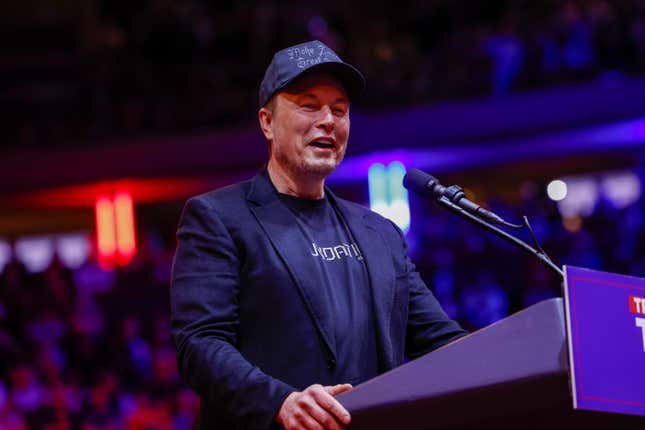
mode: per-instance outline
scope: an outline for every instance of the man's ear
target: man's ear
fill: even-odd
[[[269,142],[273,141],[273,112],[265,107],[261,107],[258,112],[258,116],[260,127],[265,137]]]

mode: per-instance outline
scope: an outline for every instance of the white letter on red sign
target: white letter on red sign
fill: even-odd
[[[633,297],[633,300],[635,304],[637,314],[638,313],[645,313],[643,307],[643,299],[639,297]]]
[[[635,318],[636,322],[636,326],[641,328],[642,332],[643,342],[643,349],[645,352],[645,318],[641,318],[637,317]]]

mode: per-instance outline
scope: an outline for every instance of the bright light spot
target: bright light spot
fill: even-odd
[[[26,238],[18,239],[15,244],[15,251],[17,259],[23,263],[28,271],[34,273],[44,271],[50,264],[54,256],[54,246],[52,240],[48,237],[32,237],[30,238]]]
[[[370,205],[371,210],[387,218],[390,218],[390,208],[388,204],[387,193],[387,173],[384,165],[379,163],[375,163],[368,169],[368,181]]]
[[[3,240],[0,240],[0,273],[2,273],[6,264],[8,264],[11,259],[11,247],[9,243]]]
[[[585,175],[563,178],[563,181],[554,181],[549,184],[547,191],[550,198],[557,201],[558,191],[566,181],[564,197],[558,201],[558,207],[563,218],[573,218],[577,216],[588,216],[592,214],[601,195],[617,209],[623,209],[635,203],[640,199],[642,192],[642,186],[641,181],[637,175],[628,171],[622,171],[596,175]],[[570,225],[576,226],[576,221],[570,221]],[[557,182],[563,182],[559,185],[553,185]]]
[[[407,203],[402,201],[398,201],[393,203],[389,207],[389,214],[388,218],[394,222],[402,231],[406,233],[409,229],[410,225],[410,214],[409,207]]]
[[[621,209],[626,207],[638,201],[641,195],[641,183],[638,177],[634,174],[630,172],[617,172],[619,173],[610,174],[604,177],[601,181],[601,187],[603,194],[616,208]]]
[[[402,185],[406,170],[405,166],[400,161],[394,161],[389,164],[387,169],[388,181],[388,190],[389,204],[391,212],[390,219],[406,234],[410,227],[410,216],[408,192]]]
[[[397,160],[389,164],[387,168],[382,163],[376,163],[371,166],[368,171],[368,179],[370,202],[370,208],[381,215],[393,221],[402,231],[407,232],[410,226],[410,215],[407,190],[402,185],[402,181],[406,171],[405,166]]]
[[[95,204],[95,217],[97,237],[98,260],[102,268],[107,269],[111,268],[112,262],[116,249],[116,236],[114,207],[112,202],[107,195],[102,195],[97,198]]]
[[[402,185],[403,179],[406,173],[405,167],[402,163],[395,161],[389,164],[387,168],[388,186],[388,195],[391,202],[397,201],[399,200],[408,202],[408,192]]]
[[[78,269],[87,259],[90,252],[90,244],[86,233],[74,233],[72,234],[60,235],[56,237],[55,248],[56,246],[56,252],[62,263],[69,269]]]
[[[130,194],[124,191],[116,193],[114,200],[114,207],[115,213],[117,248],[119,256],[118,263],[124,265],[128,263],[134,255],[136,250],[134,214],[132,198]]]
[[[547,189],[547,193],[550,199],[556,201],[560,201],[566,198],[567,194],[567,185],[564,181],[560,180],[553,180],[548,184]]]
[[[375,163],[368,169],[368,184],[369,190],[370,208],[374,211],[376,207],[387,206],[387,179],[385,167],[383,164]]]
[[[114,262],[120,265],[127,265],[136,252],[135,227],[133,203],[131,195],[125,191],[118,191],[112,200],[108,195],[101,195],[96,199],[95,208],[98,253],[100,266],[105,269],[111,269]]]
[[[599,190],[596,181],[590,177],[566,178],[567,188],[567,197],[557,203],[560,212],[563,217],[573,217],[579,215],[584,216],[588,216],[592,214],[598,199]]]

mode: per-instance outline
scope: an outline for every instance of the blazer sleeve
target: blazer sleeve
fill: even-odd
[[[407,279],[407,284],[409,289],[408,306],[408,317],[406,331],[405,351],[407,356],[412,359],[419,357],[467,334],[456,321],[449,318],[434,295],[422,279],[415,266],[410,259],[407,252],[407,243],[400,229],[394,226],[399,236],[403,255],[403,277]]]
[[[247,361],[235,347],[239,322],[238,293],[240,286],[240,259],[234,241],[214,209],[209,206],[205,196],[189,199],[183,210],[177,234],[178,244],[173,266],[170,294],[171,310],[171,330],[177,353],[178,366],[184,380],[201,395],[203,402],[202,407],[216,407],[224,412],[231,421],[241,424],[243,428],[264,430],[270,427],[283,401],[295,388],[262,372],[259,368]]]

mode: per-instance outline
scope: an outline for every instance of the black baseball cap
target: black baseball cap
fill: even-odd
[[[365,86],[365,78],[355,67],[342,61],[338,55],[330,48],[318,40],[314,40],[286,48],[277,52],[274,56],[266,71],[259,88],[259,107],[264,106],[276,92],[284,88],[297,78],[305,73],[316,71],[333,75],[342,83],[350,99],[361,93]]]

